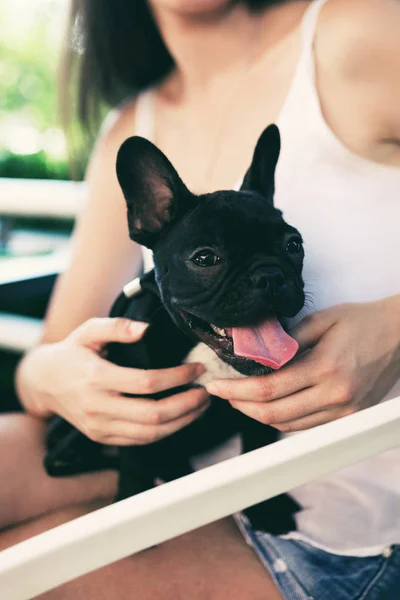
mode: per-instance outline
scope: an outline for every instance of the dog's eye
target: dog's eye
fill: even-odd
[[[201,267],[209,267],[217,265],[221,262],[221,258],[210,250],[203,250],[198,252],[191,258],[192,262]]]
[[[292,255],[297,254],[302,251],[302,244],[301,240],[297,237],[293,237],[288,240],[286,244],[285,249],[287,253]]]

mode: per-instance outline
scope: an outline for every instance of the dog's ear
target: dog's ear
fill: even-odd
[[[184,214],[189,207],[192,195],[181,180],[171,163],[157,147],[147,140],[138,136],[134,136],[126,140],[121,146],[118,153],[116,167],[118,180],[122,189],[128,207],[128,226],[131,239],[150,248],[154,246],[165,227],[171,224]]]
[[[254,153],[251,165],[244,178],[241,190],[255,192],[266,198],[269,202],[273,203],[273,196],[275,187],[274,180],[276,167],[280,152],[280,135],[278,127],[273,124],[265,129],[258,141]]]

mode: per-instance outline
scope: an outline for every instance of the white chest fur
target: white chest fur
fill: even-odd
[[[213,350],[203,343],[200,343],[193,348],[184,361],[184,363],[197,362],[204,364],[206,368],[206,372],[197,379],[196,383],[204,386],[214,379],[221,378],[241,378],[246,377],[239,373],[219,358]]]

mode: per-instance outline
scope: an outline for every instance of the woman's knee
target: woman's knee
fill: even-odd
[[[1,486],[0,498],[2,506],[0,518],[0,528],[12,525],[50,511],[76,504],[111,498],[115,492],[117,476],[115,472],[102,472],[72,477],[58,478],[49,477],[43,467],[45,422],[26,414],[14,414],[0,415],[0,481],[8,484]]]
[[[0,480],[2,484],[0,494],[2,509],[0,516],[0,528],[11,524],[17,519],[23,504],[32,491],[30,488],[32,467],[35,463],[40,461],[43,452],[42,448],[43,442],[44,423],[26,414],[12,413],[0,415]]]
[[[14,545],[29,539],[39,534],[65,523],[106,506],[107,502],[103,501],[98,501],[81,505],[71,506],[53,511],[46,514],[18,524],[0,532],[0,552]]]
[[[0,449],[2,456],[10,444],[16,444],[15,451],[21,448],[21,453],[25,451],[24,447],[34,447],[42,445],[43,436],[45,428],[45,422],[26,413],[5,413],[0,415]]]

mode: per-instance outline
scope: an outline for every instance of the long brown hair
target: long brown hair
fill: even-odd
[[[60,91],[64,123],[69,122],[72,116],[76,115],[79,121],[86,129],[90,129],[90,124],[97,125],[100,105],[112,107],[163,79],[174,68],[174,62],[163,41],[146,0],[72,0],[67,35],[66,50],[62,62]],[[242,0],[254,11],[268,5],[276,4],[283,0]]]

